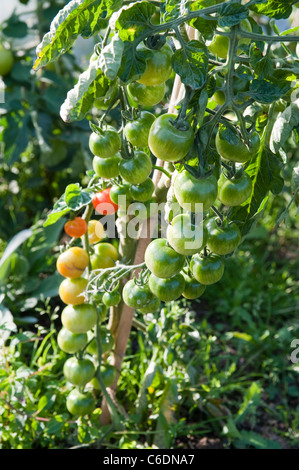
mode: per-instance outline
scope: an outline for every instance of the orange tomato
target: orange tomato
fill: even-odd
[[[87,286],[88,282],[85,278],[80,277],[73,279],[67,278],[62,281],[59,287],[59,295],[62,301],[66,304],[74,305],[78,305],[84,303],[85,299],[84,292]]]
[[[58,272],[63,276],[69,278],[77,278],[81,276],[89,263],[89,257],[87,253],[83,248],[77,247],[72,247],[67,250],[59,255],[58,259],[56,264]]]

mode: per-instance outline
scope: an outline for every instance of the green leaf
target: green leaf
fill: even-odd
[[[28,229],[26,229],[21,231],[12,238],[6,247],[4,252],[0,260],[0,279],[1,277],[1,269],[5,262],[10,256],[13,253],[32,235],[32,230]]]
[[[124,48],[124,43],[116,33],[112,39],[110,43],[105,47],[102,50],[98,60],[98,65],[106,77],[111,80],[115,79],[118,73],[121,64]]]
[[[264,2],[266,4],[261,5],[250,5],[250,9],[259,14],[264,15],[269,17],[278,19],[287,18],[291,15],[292,11],[292,7],[298,0],[271,0]]]
[[[62,195],[59,199],[54,205],[53,209],[48,216],[44,224],[44,227],[46,227],[53,224],[66,214],[71,210],[67,205],[64,199],[64,195]]]
[[[268,198],[268,194],[270,190],[273,194],[279,194],[283,188],[284,181],[280,175],[281,167],[281,161],[269,148],[265,147],[264,142],[262,142],[257,156],[251,160],[246,168],[246,171],[252,179],[252,193],[248,200],[239,207],[234,208],[230,213],[230,217],[234,220],[240,221],[242,224],[240,228],[243,236],[247,234],[257,218],[261,216]]]
[[[207,20],[207,19],[199,17],[195,19],[190,21],[189,24],[198,30],[199,32],[205,40],[210,40],[213,38],[217,25],[217,21],[215,20]]]
[[[31,119],[29,114],[25,114],[17,112],[9,115],[7,119],[7,125],[4,130],[3,135],[3,140],[5,144],[4,155],[6,162],[10,165],[14,164],[18,160],[20,159],[21,155],[26,149],[28,145],[29,141],[29,137],[31,133],[30,129]]]
[[[218,18],[218,22],[219,26],[223,28],[226,27],[230,27],[239,24],[240,22],[248,17],[248,8],[244,5],[242,5],[238,2],[229,2],[223,4],[218,13],[219,14]]]
[[[277,117],[274,125],[272,130],[270,142],[270,149],[275,153],[279,153],[286,143],[290,136],[294,128],[299,125],[299,98],[293,102],[281,113]]]
[[[261,400],[261,396],[262,390],[259,385],[255,382],[253,382],[249,388],[245,393],[243,402],[240,407],[237,413],[237,417],[236,422],[240,422],[243,421],[248,414],[251,413],[251,414],[256,413],[256,409],[259,405]]]
[[[126,84],[139,78],[143,75],[146,69],[146,64],[145,57],[144,53],[137,50],[135,44],[131,42],[124,42],[124,49],[123,53],[122,62],[119,70],[118,75],[124,84]]]
[[[208,54],[206,46],[201,42],[197,40],[192,40],[176,51],[172,57],[172,65],[175,72],[180,76],[183,83],[194,90],[202,88],[206,81],[206,76],[208,68]]]
[[[263,56],[263,55],[262,51],[258,48],[257,47],[253,47],[250,52],[250,64],[254,70],[255,71],[255,75],[260,79],[264,79],[271,76],[272,73],[274,68],[273,63],[269,56]]]
[[[79,35],[85,38],[88,38],[98,33],[106,27],[111,14],[121,6],[122,0],[72,0],[58,13],[51,23],[50,30],[44,37],[42,41],[37,48],[37,53],[38,57],[34,65],[34,69],[36,70],[55,60],[70,49]]]
[[[82,120],[86,115],[93,105],[96,82],[103,73],[97,69],[97,60],[92,60],[87,70],[80,75],[77,83],[74,88],[67,93],[67,97],[60,109],[60,115],[64,122],[71,122],[77,120]]]
[[[282,449],[279,443],[273,440],[265,438],[258,434],[252,431],[246,431],[242,430],[240,433],[239,439],[234,442],[234,447],[242,449],[246,448],[249,446],[259,449]]]
[[[5,26],[2,31],[5,36],[15,38],[21,38],[25,37],[28,33],[28,27],[26,23],[22,21],[19,20],[18,16],[17,16],[13,14],[7,21]]]
[[[80,187],[79,184],[71,184],[66,187],[64,198],[67,205],[71,210],[76,211],[80,209],[90,203],[92,199],[91,195]]]
[[[155,6],[146,1],[141,1],[124,7],[117,13],[112,16],[110,23],[115,29],[119,31],[119,38],[124,41],[128,41],[132,42],[144,34],[149,34],[153,31],[154,27],[150,20],[155,11]]]
[[[12,331],[16,331],[18,329],[17,328],[14,322],[13,316],[11,313],[2,303],[4,296],[1,296],[0,299],[0,346],[2,347],[4,343],[9,337]]]
[[[290,89],[290,84],[284,81],[277,82],[277,81],[273,82],[269,80],[261,79],[256,79],[251,82],[249,92],[251,97],[255,100],[259,102],[264,104],[268,104],[278,100]]]

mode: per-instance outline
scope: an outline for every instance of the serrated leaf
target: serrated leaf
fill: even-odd
[[[172,65],[175,72],[181,77],[181,81],[192,89],[195,90],[202,88],[206,82],[208,67],[208,55],[206,46],[198,40],[192,40],[176,51],[172,57]]]
[[[261,79],[256,79],[251,82],[249,92],[251,97],[255,100],[261,103],[265,104],[269,104],[280,99],[290,88],[290,84],[284,81],[278,82],[273,82],[269,80]]]
[[[66,187],[64,198],[64,199],[67,205],[71,210],[76,211],[80,209],[90,203],[92,199],[90,194],[84,190],[80,188],[79,184],[71,184]]]
[[[103,48],[100,55],[98,59],[98,65],[106,77],[111,80],[115,79],[118,73],[121,64],[124,48],[124,43],[120,38],[118,34],[113,36],[111,42],[107,46]]]
[[[239,24],[240,22],[248,17],[248,8],[244,5],[242,5],[238,2],[231,2],[227,3],[224,3],[220,9],[218,13],[218,22],[219,26],[223,28],[226,27],[230,27]]]
[[[124,41],[135,41],[139,37],[144,34],[153,31],[154,27],[150,20],[152,16],[155,12],[155,7],[150,3],[146,1],[139,1],[141,2],[132,3],[127,6],[123,7],[119,13],[115,13],[111,21],[114,25],[114,27],[118,32],[120,38]]]
[[[123,53],[122,62],[119,70],[118,75],[124,84],[126,84],[139,78],[143,75],[146,69],[146,62],[144,54],[136,49],[134,43],[128,42],[124,42],[124,49]]]
[[[242,224],[240,228],[243,235],[247,234],[252,226],[261,215],[269,196],[270,191],[274,194],[279,194],[283,188],[284,181],[280,175],[281,167],[281,161],[269,148],[265,147],[264,142],[262,142],[258,153],[255,158],[250,161],[246,168],[246,171],[252,179],[252,193],[248,200],[239,207],[234,208],[230,213],[230,217],[234,220],[240,221]]]
[[[46,227],[53,224],[66,214],[71,210],[67,205],[64,199],[64,195],[62,195],[59,199],[54,205],[53,209],[48,216],[43,226]]]
[[[292,7],[298,0],[271,0],[264,2],[266,4],[261,5],[250,5],[250,9],[259,14],[264,15],[270,18],[280,19],[287,18],[291,15],[292,11]]]
[[[213,38],[217,25],[217,21],[215,20],[206,20],[208,19],[198,17],[198,18],[189,22],[190,25],[197,29],[202,36],[205,40],[210,40]]]
[[[49,32],[44,36],[42,41],[37,47],[36,52],[38,57],[34,65],[34,69],[36,70],[55,60],[70,49],[73,45],[78,36],[88,38],[100,32],[100,30],[106,27],[111,14],[121,6],[122,1],[118,0],[72,0],[56,15],[51,24]]]
[[[67,97],[60,109],[60,115],[64,122],[69,122],[77,120],[82,120],[86,115],[92,106],[94,101],[94,82],[102,72],[97,70],[97,61],[93,60],[87,70],[80,75],[77,83],[74,88],[67,93]]]
[[[272,130],[270,142],[270,148],[272,152],[277,153],[283,148],[286,142],[290,136],[294,128],[299,125],[299,98],[293,102],[281,113],[277,117],[274,125]]]

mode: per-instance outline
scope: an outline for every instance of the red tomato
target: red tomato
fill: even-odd
[[[97,213],[101,214],[102,215],[110,215],[115,213],[118,209],[118,205],[117,205],[111,201],[110,196],[110,192],[111,188],[107,188],[95,194],[93,198],[93,205]]]

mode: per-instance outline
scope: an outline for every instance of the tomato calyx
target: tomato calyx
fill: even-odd
[[[163,34],[162,35],[158,34],[154,34],[156,35],[151,35],[149,36],[143,41],[144,45],[150,49],[158,50],[162,48],[166,42],[166,39],[167,35]]]

